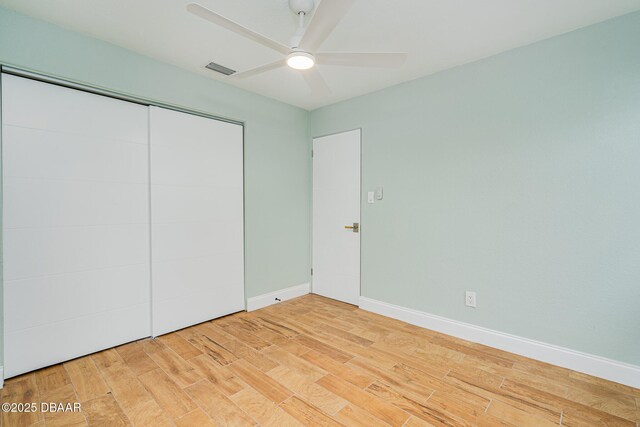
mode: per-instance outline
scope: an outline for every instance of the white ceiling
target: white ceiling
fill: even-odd
[[[307,109],[312,109],[466,63],[640,9],[640,0],[357,0],[355,5],[321,47],[321,51],[402,51],[410,53],[407,62],[401,69],[379,69],[318,65],[333,93],[327,98],[313,98],[302,78],[296,71],[285,68],[241,80],[227,80],[230,84]],[[0,0],[2,6],[112,43],[214,79],[224,80],[223,76],[203,68],[210,60],[240,71],[281,59],[280,54],[213,25],[187,12],[185,8],[192,0]],[[289,10],[287,0],[196,0],[201,4],[249,28],[287,45],[297,26],[296,16]]]

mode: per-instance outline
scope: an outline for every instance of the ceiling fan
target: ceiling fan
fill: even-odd
[[[314,96],[323,97],[331,93],[327,84],[315,65],[331,65],[365,67],[385,67],[392,68],[401,66],[406,61],[407,53],[362,53],[340,52],[317,52],[317,50],[356,1],[354,0],[321,0],[309,24],[305,27],[304,23],[305,17],[315,9],[315,0],[289,0],[289,6],[294,13],[299,16],[299,26],[288,46],[268,38],[216,13],[196,3],[192,3],[187,6],[188,11],[208,21],[285,55],[283,59],[248,70],[232,74],[229,78],[245,78],[282,67],[286,65],[294,69],[299,70]]]

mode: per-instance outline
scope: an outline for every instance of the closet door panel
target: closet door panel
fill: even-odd
[[[4,232],[5,261],[4,280],[8,281],[40,276],[56,275],[89,270],[116,268],[128,265],[148,265],[148,230],[134,224],[132,225],[113,225],[40,227],[6,228]]]
[[[55,329],[65,333],[58,333],[53,331],[50,325],[44,325],[23,330],[19,332],[5,333],[5,374],[6,378],[85,355],[89,354],[148,336],[148,332],[142,333],[139,325],[149,325],[149,313],[138,306],[125,307],[119,306],[110,310],[91,314],[80,319],[76,318],[56,321]],[[9,345],[14,349],[22,349],[22,353],[16,354],[9,349]]]
[[[7,125],[59,133],[88,136],[95,142],[109,142],[124,141],[146,145],[148,141],[148,129],[144,121],[147,114],[147,107],[125,102],[107,97],[13,76],[4,74],[2,79],[9,84],[3,86],[3,99],[9,99],[11,103],[10,108],[3,109],[3,123]]]
[[[152,316],[153,332],[155,336],[244,309],[243,212],[243,175],[242,126],[153,107],[150,112],[151,146],[151,187],[153,312]]]
[[[153,254],[154,261],[159,261],[192,258],[242,252],[243,248],[242,240],[238,239],[237,230],[242,228],[242,221],[233,221],[218,222],[208,221],[206,222],[182,222],[159,224],[154,225],[154,236],[159,244],[154,246],[155,250]]]
[[[243,221],[237,217],[238,211],[237,206],[243,204],[243,193],[236,188],[230,187],[217,187],[213,192],[209,186],[202,187],[194,186],[171,186],[155,185],[154,190],[154,204],[156,208],[154,214],[154,220],[159,223],[222,221]],[[190,209],[195,204],[200,205],[198,210]]]
[[[5,375],[8,377],[87,354],[150,335],[150,257],[148,167],[148,107],[142,106],[37,81],[2,74],[3,224]]]
[[[33,226],[46,227],[79,226],[87,226],[95,224],[143,224],[148,222],[148,206],[139,202],[148,196],[148,184],[111,183],[84,181],[46,181],[38,179],[22,178],[14,177],[5,187],[6,197],[14,202],[4,207],[4,220],[12,224],[17,228]],[[78,200],[84,200],[82,206],[74,202]]]
[[[231,150],[226,147],[219,151],[204,144],[186,144],[185,147],[154,145],[153,154],[154,169],[153,176],[158,178],[154,183],[160,185],[204,186],[219,187],[242,187],[242,170],[236,170],[238,162],[226,162],[222,159],[231,159],[238,155],[238,151]],[[218,138],[237,139],[242,133],[237,131],[238,135],[222,135]],[[240,126],[221,122],[227,126]],[[202,120],[214,120],[197,117]],[[213,134],[210,138],[216,138]],[[240,146],[240,156],[242,151]]]
[[[53,318],[62,321],[90,316],[95,313],[107,312],[118,306],[123,295],[128,295],[133,305],[144,304],[148,301],[149,295],[148,289],[141,289],[139,283],[148,281],[148,270],[139,265],[135,265],[107,269],[106,271],[96,270],[78,272],[61,275],[53,275],[14,280],[4,287],[4,297],[15,303],[8,306],[5,315],[8,329],[13,330],[20,328],[24,329],[41,327],[46,326],[48,321]],[[60,293],[77,297],[57,301],[56,296]],[[34,305],[33,310],[28,311],[21,309],[27,305]],[[86,286],[87,282],[98,285],[93,287]],[[36,294],[42,294],[42,298],[33,299]],[[48,302],[55,300],[59,303],[53,305]],[[83,300],[84,304],[78,304],[77,300]]]
[[[6,165],[5,175],[34,179],[81,180],[88,182],[112,182],[148,184],[148,168],[139,166],[148,162],[148,142],[134,143],[118,140],[111,140],[96,136],[51,131],[9,126],[3,132],[6,140],[3,146],[3,154],[13,160]],[[64,162],[51,162],[52,158],[63,158],[69,160]],[[38,157],[32,154],[39,153]]]
[[[233,252],[216,255],[173,260],[161,262],[154,265],[154,299],[159,301],[176,299],[185,295],[184,286],[177,286],[175,284],[188,283],[190,291],[195,293],[218,292],[219,290],[232,291],[232,295],[237,293],[237,288],[242,287],[242,283],[237,273],[242,267],[242,260]],[[217,286],[211,286],[211,277],[216,277]],[[226,294],[219,294],[216,299],[224,300]]]
[[[239,290],[243,288],[243,281],[238,278],[238,272],[242,270],[242,261],[234,254],[230,254],[161,262],[154,265],[154,299],[153,310],[154,336],[228,314],[242,310],[244,306],[244,300],[237,297]],[[215,283],[210,279],[215,276]]]

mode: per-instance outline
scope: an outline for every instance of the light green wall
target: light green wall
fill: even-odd
[[[363,127],[362,167],[362,292],[364,296],[513,334],[635,364],[640,364],[640,133],[640,13],[635,13],[454,69],[313,111],[310,122],[311,136]],[[384,185],[384,201],[366,205],[366,191]],[[464,307],[464,290],[478,291],[478,309]]]
[[[247,296],[250,297],[310,281],[310,185],[311,175],[310,142],[308,134],[308,112],[186,71],[154,60],[104,42],[0,8],[0,63],[12,65],[132,95],[244,121],[245,125],[245,216],[246,275]]]

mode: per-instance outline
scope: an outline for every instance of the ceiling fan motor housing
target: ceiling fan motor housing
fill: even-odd
[[[315,8],[314,0],[289,0],[289,5],[293,12],[297,15],[303,13],[306,15],[310,13]]]

